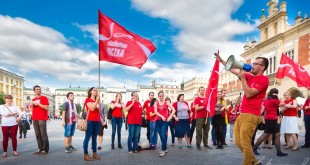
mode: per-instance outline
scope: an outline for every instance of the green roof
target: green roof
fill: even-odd
[[[143,85],[139,85],[140,89],[155,89],[157,88],[153,86]]]

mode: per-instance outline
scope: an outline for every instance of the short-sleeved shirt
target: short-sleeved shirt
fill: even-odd
[[[32,120],[48,120],[48,110],[46,110],[42,108],[38,105],[33,105],[32,116]],[[46,96],[39,96],[41,97],[36,97],[31,100],[34,102],[35,102],[39,103],[43,105],[49,105],[49,102]]]
[[[128,110],[127,119],[127,123],[130,124],[136,124],[141,125],[142,123],[142,112],[143,110],[141,105],[140,102],[136,101],[135,101],[133,105],[129,111]],[[128,101],[126,105],[126,107],[127,107],[132,104],[132,101]]]
[[[297,116],[298,115],[297,108],[288,108],[283,112],[283,116]],[[285,100],[284,103],[287,104],[293,105],[293,101],[296,100],[292,98],[289,100]]]
[[[118,103],[117,105],[116,103],[114,110],[113,108],[112,116],[115,117],[122,118],[123,116],[122,111],[123,107],[122,109],[122,104]],[[114,104],[117,102],[115,101],[110,102]]]
[[[196,117],[197,119],[202,118],[206,118],[207,114],[207,110],[204,108],[205,109],[197,110],[196,111]],[[197,97],[194,102],[195,106],[197,105],[199,106],[203,106],[204,100],[206,98],[198,97]]]
[[[276,99],[268,99],[264,101],[265,113],[265,119],[268,120],[276,120],[278,116],[278,110],[280,102],[280,100]]]
[[[259,116],[261,116],[261,108],[262,102],[264,98],[269,84],[269,80],[267,76],[261,75],[255,76],[251,74],[245,74],[245,77],[247,81],[247,83],[250,88],[254,88],[258,90],[260,92],[254,96],[250,98],[247,98],[245,94],[243,97],[242,102],[242,113],[246,113],[253,114]]]
[[[156,102],[157,106],[157,112],[163,116],[165,116],[163,117],[167,120],[169,116],[169,111],[168,106],[165,100],[164,104],[160,105],[159,102]],[[158,116],[157,116],[156,120],[162,120],[162,118]]]
[[[96,107],[94,111],[91,111],[87,105],[87,103],[95,103],[95,100],[93,100],[90,98],[86,98],[85,103],[83,103],[87,106],[85,106],[88,114],[88,111],[90,111],[88,117],[88,121],[100,121],[100,118],[99,107]]]
[[[146,109],[146,114],[147,120],[150,120],[150,114],[147,112],[151,111],[148,109],[153,108],[155,107],[151,106],[153,107],[150,106],[151,100],[146,100],[143,105],[143,109]]]
[[[13,126],[19,124],[16,121],[17,114],[16,116],[7,116],[8,114],[15,113],[24,114],[24,112],[20,111],[20,109],[16,106],[7,106],[7,107],[3,105],[0,105],[0,115],[2,116],[1,123],[2,126]]]
[[[196,116],[195,105],[193,101],[191,104],[191,109],[192,115],[191,120],[195,120],[196,118]]]

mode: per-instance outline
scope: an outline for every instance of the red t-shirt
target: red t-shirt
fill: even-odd
[[[100,117],[99,108],[98,107],[94,109],[96,110],[92,111],[90,110],[88,117],[88,121],[100,121]],[[95,101],[95,100],[90,99],[92,98],[86,98],[85,103],[83,103],[87,106],[85,106],[86,108],[86,112],[88,112],[89,108],[88,109],[87,103],[91,102],[92,103],[96,102]]]
[[[299,109],[295,108],[288,108],[283,112],[283,116],[297,116],[298,115],[297,110]],[[293,101],[296,100],[292,98],[289,100],[285,100],[284,103],[287,104],[293,105]]]
[[[38,105],[33,105],[32,118],[34,120],[48,120],[48,110],[46,110],[42,108]],[[49,104],[48,100],[46,96],[39,96],[41,97],[36,97],[32,99],[33,102],[37,102],[43,105],[49,105]]]
[[[200,109],[202,110],[197,110],[196,113],[196,119],[202,118],[206,118],[207,114],[207,110],[205,109]],[[199,97],[197,97],[194,102],[195,106],[197,105],[199,106],[203,106],[203,103],[205,98]]]
[[[147,120],[150,120],[149,108],[151,108],[150,105],[151,100],[146,100],[143,105],[143,110],[146,109],[146,116]]]
[[[163,116],[165,116],[163,117],[167,120],[169,116],[169,111],[167,103],[165,101],[163,105],[160,105],[158,101],[156,104],[157,104],[157,112]],[[156,120],[162,120],[161,117],[157,116]]]
[[[142,123],[142,112],[143,110],[141,105],[140,102],[136,101],[128,112],[127,119],[127,123],[130,124],[136,124],[141,125]],[[132,104],[132,101],[128,101],[126,105],[126,107],[127,107]]]
[[[112,115],[114,117],[122,118],[123,117],[122,112],[122,106],[119,102],[118,105],[117,104],[113,110]],[[111,103],[115,104],[116,101],[111,101]]]
[[[305,115],[310,115],[310,108],[306,109],[305,108],[306,106],[310,106],[310,98],[308,98],[304,104],[303,109]]]
[[[262,102],[264,98],[269,84],[269,80],[267,76],[261,75],[255,76],[251,74],[245,74],[245,77],[247,81],[247,83],[250,88],[254,88],[258,90],[260,92],[254,96],[250,98],[247,98],[245,94],[243,97],[242,102],[242,113],[246,113],[253,114],[259,116],[261,116],[261,108]]]
[[[196,119],[196,116],[195,105],[193,101],[191,104],[191,112],[193,113],[191,119],[192,121]]]
[[[279,104],[280,104],[280,100],[276,99],[268,99],[264,101],[265,113],[265,119],[268,120],[276,120],[278,115],[277,115]]]

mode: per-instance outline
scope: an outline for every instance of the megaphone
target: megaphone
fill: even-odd
[[[252,69],[253,68],[252,65],[244,63],[245,62],[237,61],[234,56],[235,55],[232,55],[227,59],[225,68],[227,71],[233,68],[241,69],[247,72],[250,72]]]

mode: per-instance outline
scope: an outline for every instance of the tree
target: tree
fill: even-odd
[[[5,98],[4,100],[5,93],[4,92],[0,92],[0,105],[4,104],[5,102]]]
[[[62,115],[63,107],[63,105],[60,105],[59,110],[59,114]]]
[[[82,107],[80,103],[78,103],[77,106],[77,111],[79,115],[82,111]]]

